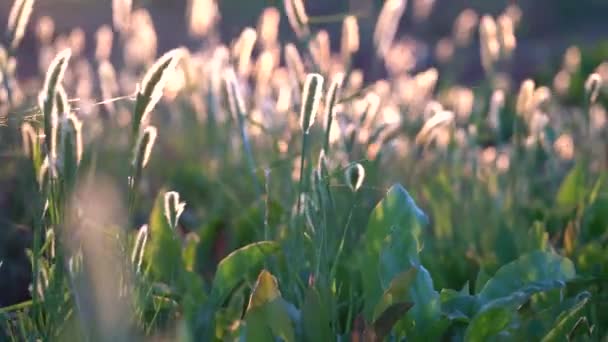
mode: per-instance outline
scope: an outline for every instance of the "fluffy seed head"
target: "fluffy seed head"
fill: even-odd
[[[286,64],[289,71],[299,82],[303,82],[306,74],[305,68],[300,54],[297,49],[295,45],[291,43],[286,44],[284,49]]]
[[[342,27],[341,46],[341,52],[342,58],[345,63],[350,60],[352,54],[356,53],[359,49],[360,45],[360,40],[358,20],[355,16],[348,16],[344,19]]]
[[[153,109],[163,95],[163,91],[170,75],[174,72],[180,60],[186,52],[181,48],[177,48],[166,53],[158,59],[146,73],[143,79],[137,96],[134,123],[134,130],[136,133],[142,122],[144,122],[148,115]]]
[[[479,29],[480,35],[480,49],[482,65],[486,71],[492,70],[494,63],[499,58],[500,52],[500,45],[497,34],[498,31],[495,20],[489,15],[484,15],[481,20]]]
[[[321,100],[324,78],[319,74],[312,73],[314,74],[308,74],[304,83],[302,98],[302,105],[300,115],[300,125],[305,134],[309,134],[308,133],[315,120],[316,116]]]
[[[272,47],[276,45],[278,39],[280,19],[281,17],[279,10],[273,7],[269,7],[264,10],[260,18],[258,26],[258,32],[259,40],[263,48],[267,49]]]
[[[345,178],[346,182],[350,189],[354,192],[358,191],[363,183],[365,176],[365,169],[360,163],[356,163],[351,165],[346,169],[345,174]]]
[[[497,20],[498,34],[498,39],[501,46],[501,51],[505,57],[509,57],[512,53],[516,46],[516,40],[514,32],[514,25],[512,20],[510,16],[504,15],[499,16]]]
[[[597,73],[592,73],[587,79],[585,83],[585,88],[586,96],[589,102],[590,103],[594,103],[599,95],[602,85],[602,80],[601,76]]]
[[[378,56],[382,58],[385,57],[391,46],[398,29],[399,23],[404,13],[407,4],[407,0],[387,0],[381,10],[373,36],[373,40],[376,47],[376,52]]]
[[[135,243],[132,250],[131,260],[132,264],[136,267],[136,272],[138,273],[140,272],[144,254],[149,234],[148,225],[143,225],[138,231],[136,238]]]
[[[56,156],[58,119],[56,98],[64,76],[71,53],[70,49],[66,49],[59,53],[53,60],[50,65],[46,74],[43,87],[38,97],[39,106],[43,114],[44,120],[45,145],[49,154],[51,167],[54,167]]]
[[[44,16],[39,18],[36,24],[36,35],[41,45],[47,45],[51,43],[55,30],[55,26],[54,22],[52,18],[48,16]]]
[[[95,56],[98,61],[108,60],[111,56],[113,40],[113,33],[110,26],[106,25],[102,25],[97,31],[95,37],[96,41],[96,45]]]
[[[504,106],[505,98],[504,91],[500,90],[495,90],[492,95],[490,103],[490,107],[488,115],[488,123],[491,128],[495,130],[498,129],[499,124],[500,120],[499,116]]]
[[[179,219],[185,208],[186,204],[185,202],[180,202],[179,193],[175,191],[169,191],[164,194],[164,214],[171,228],[176,229]]]
[[[17,48],[20,43],[22,39],[33,8],[34,0],[16,0],[13,5],[9,14],[7,29],[7,36],[9,40],[11,49]]]
[[[189,30],[190,34],[194,37],[203,37],[209,33],[219,18],[219,12],[215,0],[189,0],[188,16]]]
[[[287,17],[292,28],[298,37],[302,38],[310,34],[308,23],[309,19],[307,14],[302,0],[284,0],[284,5]]]
[[[455,116],[453,112],[445,110],[438,112],[425,122],[425,123],[417,135],[414,142],[418,145],[424,145],[429,142],[433,132],[438,128],[449,124],[453,123]]]
[[[246,111],[245,102],[243,98],[237,78],[235,73],[232,68],[228,68],[224,73],[224,84],[226,88],[226,92],[228,96],[228,102],[232,115],[237,119],[241,116],[245,115]]]
[[[255,45],[257,39],[257,35],[256,31],[252,28],[249,27],[244,29],[239,38],[237,44],[238,71],[239,75],[243,76],[247,76],[249,74],[252,55],[252,52]]]
[[[522,115],[526,117],[529,115],[533,105],[533,100],[535,88],[535,83],[532,79],[528,79],[523,81],[520,87],[516,103],[516,110],[517,114]]]
[[[139,137],[137,146],[136,150],[137,152],[134,160],[133,161],[134,165],[140,170],[146,167],[150,157],[155,141],[157,137],[157,128],[153,126],[147,126],[142,132]]]
[[[123,34],[127,32],[129,29],[131,18],[132,0],[112,0],[112,14],[113,24],[116,29]]]

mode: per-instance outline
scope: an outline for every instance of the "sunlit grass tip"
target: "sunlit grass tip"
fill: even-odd
[[[23,37],[32,12],[35,0],[16,0],[11,8],[9,15],[6,35],[11,48],[14,49],[18,47]]]
[[[321,100],[324,78],[320,74],[312,73],[313,74],[308,74],[304,83],[302,98],[302,105],[300,115],[300,125],[305,134],[307,134],[314,123]]]
[[[171,228],[176,229],[179,219],[185,208],[186,204],[185,202],[180,202],[180,196],[178,192],[174,191],[169,191],[164,194],[164,214]]]
[[[601,76],[597,73],[592,73],[587,79],[585,83],[585,93],[589,103],[595,103],[599,95],[602,85],[603,81]]]
[[[345,171],[345,179],[347,184],[351,191],[355,192],[359,190],[363,183],[365,176],[365,169],[360,163],[356,163],[349,166]]]
[[[310,34],[310,31],[308,25],[309,20],[304,4],[302,0],[284,0],[284,5],[287,17],[292,28],[298,37],[302,38]]]

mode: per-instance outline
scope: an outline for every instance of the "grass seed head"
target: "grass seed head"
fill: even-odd
[[[112,14],[113,24],[117,31],[123,34],[127,33],[129,31],[131,20],[132,0],[112,0]]]
[[[360,45],[360,40],[358,20],[355,16],[347,16],[343,21],[341,37],[341,51],[342,59],[344,63],[348,64],[350,60],[352,55],[356,53],[359,49]]]
[[[302,39],[310,34],[310,31],[308,25],[309,19],[304,5],[303,0],[284,0],[284,6],[290,25],[296,34],[298,38]]]
[[[189,28],[189,33],[194,37],[203,37],[211,32],[219,17],[219,11],[215,0],[189,0],[188,12],[187,12]]]
[[[41,45],[48,45],[52,42],[53,36],[55,32],[55,26],[54,21],[51,17],[47,16],[43,16],[38,19],[36,26],[36,36]]]
[[[286,44],[284,49],[285,57],[286,64],[289,71],[292,75],[292,77],[295,77],[299,83],[303,83],[306,75],[305,67],[300,54],[295,45],[291,43]]]
[[[138,231],[134,245],[132,250],[131,261],[135,267],[137,273],[141,273],[141,267],[146,246],[149,234],[148,225],[143,225]]]
[[[228,98],[228,104],[232,115],[238,120],[242,115],[243,117],[246,113],[245,102],[241,92],[239,83],[235,73],[231,67],[225,70],[223,77],[225,87]]]
[[[597,73],[592,73],[587,79],[585,83],[585,89],[586,97],[589,103],[595,103],[599,95],[602,85],[602,77]]]
[[[343,73],[338,73],[333,76],[326,98],[325,107],[326,114],[325,119],[325,125],[326,133],[329,137],[331,134],[331,127],[336,110],[336,106],[340,99],[340,95],[345,76]]]
[[[257,35],[256,31],[252,28],[249,27],[244,29],[239,38],[237,44],[237,49],[238,67],[238,71],[239,75],[244,76],[249,75],[252,55],[253,49],[255,45],[257,39]]]
[[[307,134],[314,123],[321,100],[324,78],[319,74],[314,73],[312,74],[308,74],[304,84],[302,96],[302,105],[300,115],[300,125],[305,134]]]
[[[142,122],[146,120],[147,116],[153,109],[163,95],[163,91],[169,77],[175,70],[180,60],[184,55],[184,50],[181,48],[177,48],[166,53],[158,59],[146,73],[139,88],[136,103],[136,107],[134,121],[134,132],[137,132]]]
[[[388,52],[392,44],[398,29],[399,24],[407,6],[407,0],[387,0],[384,4],[379,16],[373,36],[373,40],[376,48],[376,52],[378,57],[384,58]]]
[[[185,202],[180,202],[179,193],[175,191],[169,191],[164,194],[164,214],[171,228],[176,229],[179,219],[185,208],[186,204]]]
[[[503,14],[497,18],[498,38],[503,56],[510,57],[516,47],[517,43],[516,38],[514,32],[514,25],[512,19],[508,16]]]
[[[258,26],[258,31],[259,41],[261,45],[264,49],[272,48],[277,44],[279,33],[280,18],[281,18],[280,12],[274,7],[269,7],[264,10],[260,18]]]
[[[104,61],[109,59],[111,55],[112,49],[113,39],[113,33],[111,27],[107,25],[102,25],[96,32],[95,37],[96,45],[95,54],[95,58],[99,61]]]
[[[499,129],[500,119],[500,114],[504,106],[505,100],[505,95],[503,90],[495,90],[491,97],[489,110],[488,117],[488,123],[491,128],[495,130]]]
[[[493,71],[494,63],[500,58],[500,44],[497,33],[498,31],[495,20],[490,15],[484,15],[481,20],[479,29],[480,35],[480,52],[482,65],[487,72]]]
[[[137,146],[136,153],[133,163],[138,170],[142,170],[148,164],[155,141],[157,137],[157,128],[153,126],[147,126],[142,132],[139,137]]]
[[[526,118],[530,115],[533,106],[533,102],[535,87],[535,83],[532,79],[528,79],[523,81],[520,87],[516,103],[516,110],[517,114],[522,116]]]
[[[7,29],[7,38],[10,45],[11,49],[16,49],[19,45],[23,37],[32,12],[35,0],[15,0],[9,14]]]
[[[434,131],[439,128],[453,123],[455,116],[453,112],[444,110],[439,112],[438,112],[426,121],[421,129],[417,135],[415,139],[415,143],[420,146],[425,145],[431,140]]]
[[[354,192],[358,191],[363,183],[365,176],[365,169],[360,163],[356,163],[351,165],[346,169],[345,174],[345,179],[347,184],[350,189]]]

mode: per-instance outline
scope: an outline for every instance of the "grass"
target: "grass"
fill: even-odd
[[[0,231],[0,243],[28,257],[26,266],[0,248],[0,273],[26,269],[31,278],[20,286],[28,289],[25,298],[0,307],[0,340],[83,340],[90,341],[129,340],[366,341],[607,340],[608,196],[606,181],[605,65],[573,48],[559,70],[515,84],[509,76],[517,26],[506,10],[499,18],[484,16],[480,37],[470,29],[468,43],[478,37],[486,79],[471,89],[452,81],[462,62],[454,55],[419,73],[407,66],[407,52],[417,49],[393,37],[405,8],[400,0],[387,1],[375,31],[376,51],[358,51],[355,16],[322,16],[348,22],[342,55],[334,57],[327,34],[315,26],[320,19],[306,15],[306,2],[287,0],[281,9],[299,38],[287,45],[250,28],[235,42],[220,43],[214,28],[196,34],[203,43],[199,50],[173,49],[155,60],[140,40],[155,31],[143,27],[137,34],[124,27],[115,34],[114,44],[125,44],[125,65],[113,67],[102,54],[90,61],[59,39],[39,41],[40,51],[53,51],[53,61],[41,61],[40,89],[28,89],[14,74],[17,24],[27,27],[29,11],[19,9],[33,2],[17,1],[0,67],[3,76],[0,91],[0,150],[5,161],[0,177],[16,184],[6,194],[10,201],[0,219],[9,227],[20,227],[32,238],[21,246]],[[372,82],[359,79],[365,73],[352,67],[353,55],[367,53],[375,59],[374,68],[386,70],[386,78]],[[144,9],[132,13],[140,25],[148,25]],[[108,89],[119,89],[118,98],[101,98]]]

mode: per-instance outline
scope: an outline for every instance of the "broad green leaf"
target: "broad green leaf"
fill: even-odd
[[[229,294],[241,281],[258,273],[267,257],[278,252],[280,248],[279,243],[272,241],[263,241],[250,244],[234,251],[224,258],[218,265],[216,273],[213,282],[212,296],[222,304]]]
[[[558,301],[548,307],[526,316],[526,318],[514,331],[514,337],[518,340],[535,341],[539,341],[548,335],[557,333],[556,329],[560,321],[570,313],[575,312],[580,313],[571,318],[570,325],[568,330],[572,329],[578,319],[581,318],[580,311],[580,305],[588,302],[590,295],[588,292],[581,292],[575,297],[566,299],[562,301]],[[559,336],[565,340],[566,336],[569,330]]]
[[[585,189],[585,165],[581,163],[577,163],[571,170],[561,184],[559,188],[556,201],[559,206],[565,208],[572,208],[578,205],[584,198],[586,190]]]
[[[426,215],[418,208],[409,194],[400,184],[391,187],[383,200],[376,206],[371,214],[365,233],[362,239],[363,251],[358,255],[360,259],[360,268],[366,271],[362,279],[366,298],[365,311],[367,318],[371,319],[373,309],[392,279],[398,274],[408,269],[414,264],[419,264],[418,253],[421,247],[419,239],[422,230],[422,226],[428,222]],[[379,281],[377,275],[381,275]]]
[[[328,311],[329,308],[327,304],[322,302],[319,292],[314,288],[308,288],[306,291],[302,311],[302,318],[303,332],[305,336],[305,340],[313,342],[320,341],[328,341],[332,339],[332,334],[330,324],[330,315]]]
[[[155,280],[164,282],[168,284],[172,284],[179,279],[180,274],[183,269],[181,243],[180,239],[174,230],[170,227],[164,214],[164,193],[162,190],[157,198],[149,220],[150,235],[144,255],[146,263],[146,272]]]
[[[259,275],[257,280],[253,291],[250,297],[249,303],[247,308],[247,312],[248,311],[261,306],[278,298],[281,296],[278,286],[278,282],[276,278],[266,270],[262,270]]]
[[[513,321],[517,318],[517,311],[525,302],[529,300],[531,293],[517,291],[510,295],[493,300],[483,305],[479,311],[471,320],[465,332],[465,341],[469,342],[482,341],[486,341],[490,338],[502,332],[510,326]]]
[[[374,209],[369,220],[363,241],[368,251],[379,254],[382,249],[384,240],[390,234],[392,227],[399,227],[404,231],[411,231],[418,244],[419,250],[421,245],[419,238],[422,231],[422,227],[428,223],[428,219],[425,213],[418,207],[413,199],[405,189],[399,183],[391,187],[383,199]]]
[[[396,276],[385,291],[374,310],[372,321],[377,321],[382,314],[391,306],[394,304],[405,302],[409,295],[409,290],[417,275],[417,270],[415,267],[411,267],[410,269]]]
[[[288,342],[295,341],[295,336],[286,303],[281,297],[276,278],[267,271],[263,269],[259,276],[254,289],[251,295],[245,318],[249,326],[255,327],[255,336],[249,337],[249,328],[247,332],[248,341],[257,341],[258,334],[267,335],[268,329],[271,333],[271,336],[280,337],[283,341]]]
[[[545,291],[554,288],[564,286],[564,282],[575,277],[575,271],[573,263],[568,259],[549,252],[537,251],[523,256],[512,262],[500,268],[496,273],[485,285],[479,294],[480,303],[483,304],[495,299],[508,296],[517,291],[534,292]]]
[[[409,302],[395,302],[380,313],[373,323],[371,332],[368,328],[365,334],[367,337],[371,338],[375,341],[383,341],[385,337],[389,334],[394,325],[410,310],[414,303]]]
[[[576,304],[566,311],[561,314],[556,320],[554,326],[542,339],[543,342],[562,341],[568,341],[567,335],[575,326],[583,314],[582,312],[589,300],[590,294],[585,293],[580,296],[578,296]]]
[[[469,342],[478,342],[488,341],[489,338],[499,333],[507,327],[511,322],[516,313],[509,308],[494,307],[475,317],[470,323],[465,332],[465,336],[464,341]]]
[[[362,278],[365,299],[364,308],[364,313],[368,321],[372,321],[376,304],[380,301],[385,291],[390,287],[390,283],[395,277],[413,267],[417,270],[415,276],[408,290],[408,302],[412,302],[413,306],[408,312],[404,320],[405,330],[410,340],[417,340],[438,338],[441,332],[437,325],[441,318],[439,295],[433,287],[433,282],[427,270],[420,264],[419,255],[422,244],[420,240],[423,228],[428,222],[428,218],[416,204],[410,195],[401,185],[397,184],[390,188],[384,199],[375,207],[371,215],[362,241],[364,249],[359,255],[361,269],[365,271]]]
[[[472,296],[467,293],[463,293],[449,289],[443,289],[440,293],[440,300],[442,313],[451,321],[455,321],[468,322],[473,316],[476,310],[477,300],[475,296]]]
[[[608,215],[605,214],[608,212],[608,198],[604,195],[599,195],[590,205],[585,208],[581,230],[580,241],[582,243],[601,239],[601,236],[608,232]]]
[[[475,281],[475,285],[474,289],[477,294],[481,291],[488,281],[490,280],[491,276],[483,267],[480,267]]]

